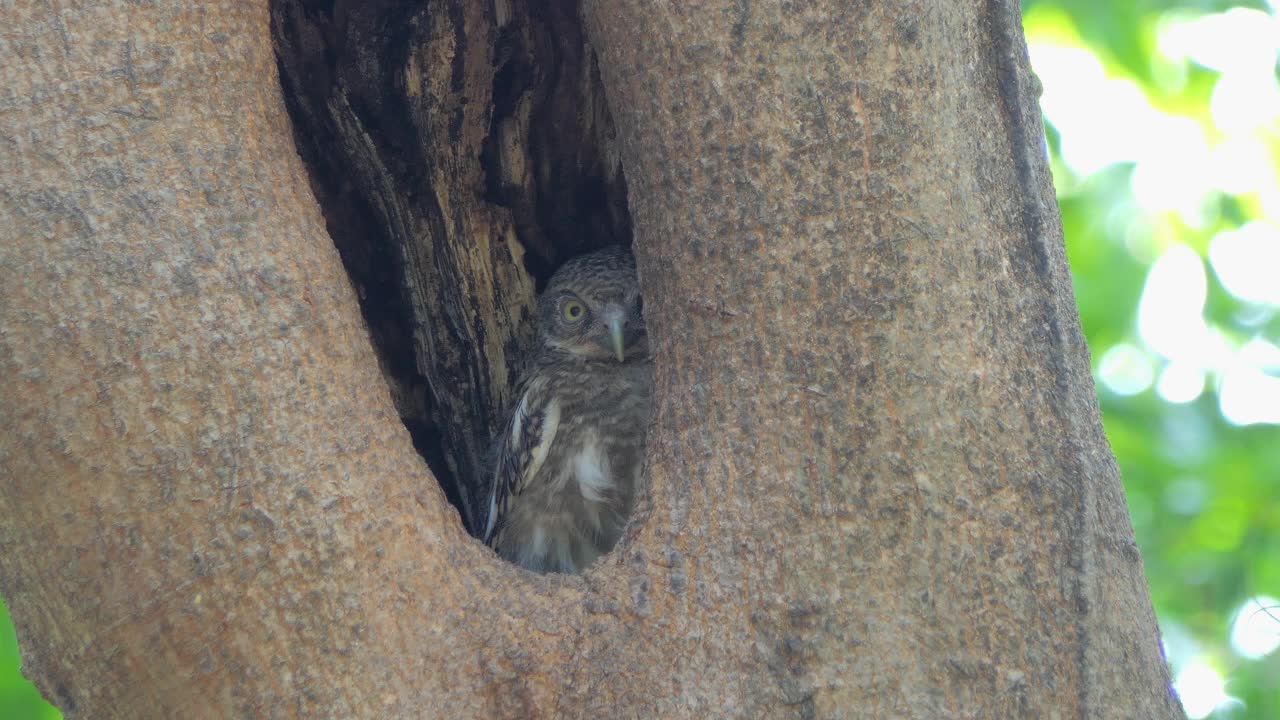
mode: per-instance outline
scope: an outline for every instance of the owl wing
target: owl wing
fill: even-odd
[[[526,387],[499,441],[494,465],[492,490],[487,527],[484,536],[485,543],[496,548],[496,541],[503,529],[504,521],[512,503],[528,486],[544,463],[556,436],[560,417],[559,401],[545,392],[545,384],[534,381]]]

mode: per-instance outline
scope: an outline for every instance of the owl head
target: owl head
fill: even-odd
[[[619,362],[648,355],[647,338],[641,310],[641,300],[633,256],[627,248],[611,247],[570,259],[554,274],[538,301],[539,335],[542,347],[587,360],[609,360]]]

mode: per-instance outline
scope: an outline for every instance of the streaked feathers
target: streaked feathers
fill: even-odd
[[[553,445],[559,424],[560,410],[558,399],[541,397],[541,382],[530,382],[509,422],[510,430],[503,434],[507,442],[499,453],[494,475],[489,517],[484,539],[491,546],[502,529],[500,519],[505,516],[511,499],[519,495],[538,473]]]
[[[516,406],[504,429],[495,440],[490,511],[484,540],[503,557],[535,571],[579,572],[612,547],[622,534],[638,486],[652,393],[652,372],[634,268],[629,252],[614,248],[573,259],[557,272],[539,300],[538,353],[528,365]]]

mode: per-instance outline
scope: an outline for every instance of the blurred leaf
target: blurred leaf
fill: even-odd
[[[1228,642],[1234,613],[1247,598],[1261,593],[1280,598],[1280,427],[1273,425],[1234,426],[1225,420],[1218,404],[1222,368],[1210,372],[1203,395],[1183,405],[1166,402],[1152,389],[1130,396],[1116,395],[1097,382],[1105,430],[1118,460],[1157,615],[1176,641],[1168,646],[1173,669],[1198,658],[1224,675],[1226,692],[1241,703],[1220,707],[1214,716],[1241,718],[1280,718],[1280,650],[1256,661],[1237,655]],[[1131,185],[1135,165],[1121,161],[1080,177],[1063,160],[1059,151],[1068,141],[1074,149],[1089,138],[1065,137],[1050,124],[1047,135],[1078,307],[1094,361],[1119,343],[1146,348],[1137,332],[1137,310],[1150,266],[1163,249],[1175,243],[1191,247],[1205,259],[1208,283],[1203,321],[1226,340],[1228,353],[1259,337],[1280,344],[1280,309],[1245,304],[1228,292],[1206,259],[1214,235],[1267,217],[1279,205],[1280,187],[1238,196],[1219,189],[1190,211],[1158,212],[1139,207]],[[1270,11],[1265,2],[1234,3],[1217,0],[1137,0],[1121,3],[1092,0],[1029,0],[1023,3],[1029,41],[1084,48],[1101,61],[1107,77],[1136,81],[1156,113],[1191,120],[1202,132],[1210,150],[1231,136],[1216,126],[1209,103],[1222,76],[1218,71],[1157,53],[1162,27],[1241,6]],[[1273,118],[1258,137],[1270,148],[1272,165],[1280,168],[1280,118]],[[1148,350],[1159,374],[1167,360]],[[1185,149],[1171,144],[1167,152],[1174,156]]]
[[[34,685],[21,675],[19,667],[19,652],[15,632],[6,606],[0,601],[0,718],[7,720],[59,720],[62,716],[55,708],[45,701]]]

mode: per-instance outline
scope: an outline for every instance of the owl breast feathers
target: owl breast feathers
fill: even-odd
[[[535,354],[518,387],[517,402],[503,430],[494,441],[491,502],[485,540],[500,556],[534,571],[578,573],[618,542],[632,507],[640,474],[652,399],[653,378],[633,258],[626,249],[610,248],[569,260],[553,277],[538,301],[538,333]]]

